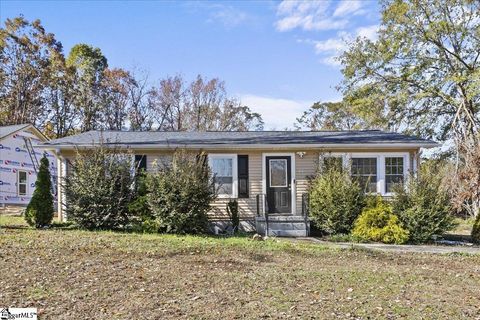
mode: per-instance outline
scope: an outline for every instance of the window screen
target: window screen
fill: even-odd
[[[352,162],[351,173],[353,178],[356,179],[367,192],[377,192],[377,158],[352,158],[351,164]]]
[[[404,178],[404,157],[385,157],[385,192],[388,193],[392,192],[395,185],[403,184]]]
[[[233,159],[230,157],[226,158],[213,158],[211,162],[211,168],[215,183],[215,187],[219,194],[226,195],[233,195]]]

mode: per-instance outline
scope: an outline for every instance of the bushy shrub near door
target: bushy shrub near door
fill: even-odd
[[[208,223],[207,214],[211,207],[211,203],[215,198],[215,189],[208,165],[206,155],[196,155],[187,153],[183,151],[175,152],[171,163],[157,168],[156,172],[149,173],[146,178],[147,194],[147,201],[152,213],[153,221],[147,224],[156,226],[158,232],[173,233],[181,234],[184,233],[203,233],[207,231],[208,227]]]
[[[311,220],[319,230],[327,234],[347,234],[352,230],[353,223],[360,213],[364,205],[365,197],[363,188],[357,182],[352,180],[347,171],[332,167],[320,173],[311,181],[309,189],[309,214]]]

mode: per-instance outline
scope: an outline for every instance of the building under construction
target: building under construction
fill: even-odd
[[[53,193],[56,197],[57,158],[53,152],[37,149],[37,145],[48,140],[40,131],[30,124],[20,124],[0,127],[0,213],[21,213],[28,204],[32,196],[35,186],[40,160],[45,154],[49,160],[51,176],[52,176]]]

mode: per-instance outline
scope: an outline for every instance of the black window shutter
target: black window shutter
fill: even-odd
[[[248,161],[248,155],[238,155],[238,197],[241,198],[248,198],[249,196],[249,187],[248,166],[249,168]]]
[[[136,169],[138,172],[147,170],[147,156],[145,155],[135,155],[135,165]]]

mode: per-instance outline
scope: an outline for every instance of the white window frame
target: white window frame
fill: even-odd
[[[20,196],[26,196],[28,193],[28,172],[24,170],[18,170],[17,173],[17,195]],[[25,193],[23,194],[20,193],[20,172],[25,173],[26,178],[26,182],[21,184],[25,184]]]
[[[386,166],[386,158],[402,158],[403,160],[403,184],[405,184],[406,180],[408,177],[406,170],[407,166],[407,162],[409,162],[409,157],[405,158],[405,156],[385,155],[383,158],[384,164],[383,162],[384,178],[384,183],[382,193],[383,191],[383,195],[390,196],[391,196],[395,193],[391,192],[386,192]]]
[[[380,194],[384,195],[378,190],[382,190],[380,186],[380,181],[382,178],[380,170],[380,165],[379,167],[380,160],[378,155],[364,154],[352,154],[349,158],[349,171],[351,176],[351,159],[360,158],[372,159],[376,159],[376,181],[377,179],[376,186],[376,191],[372,192],[367,192],[367,193],[371,194],[378,193],[376,194]],[[384,175],[383,178],[384,180]]]
[[[232,159],[232,194],[218,194],[217,197],[220,198],[238,198],[238,162],[237,164],[238,159],[238,155],[236,154],[209,154],[208,157],[208,161],[210,169],[211,170],[213,175],[213,163],[212,163],[214,159]]]
[[[410,166],[410,152],[380,152],[376,153],[368,152],[324,152],[319,154],[319,160],[320,170],[322,170],[323,163],[323,159],[329,157],[342,157],[343,161],[343,166],[351,173],[351,167],[350,160],[353,158],[377,158],[377,189],[376,193],[380,195],[388,197],[393,196],[393,192],[386,193],[385,190],[385,157],[404,157],[404,183],[406,182],[412,169]],[[417,170],[416,158],[414,157],[413,170],[414,175]]]

